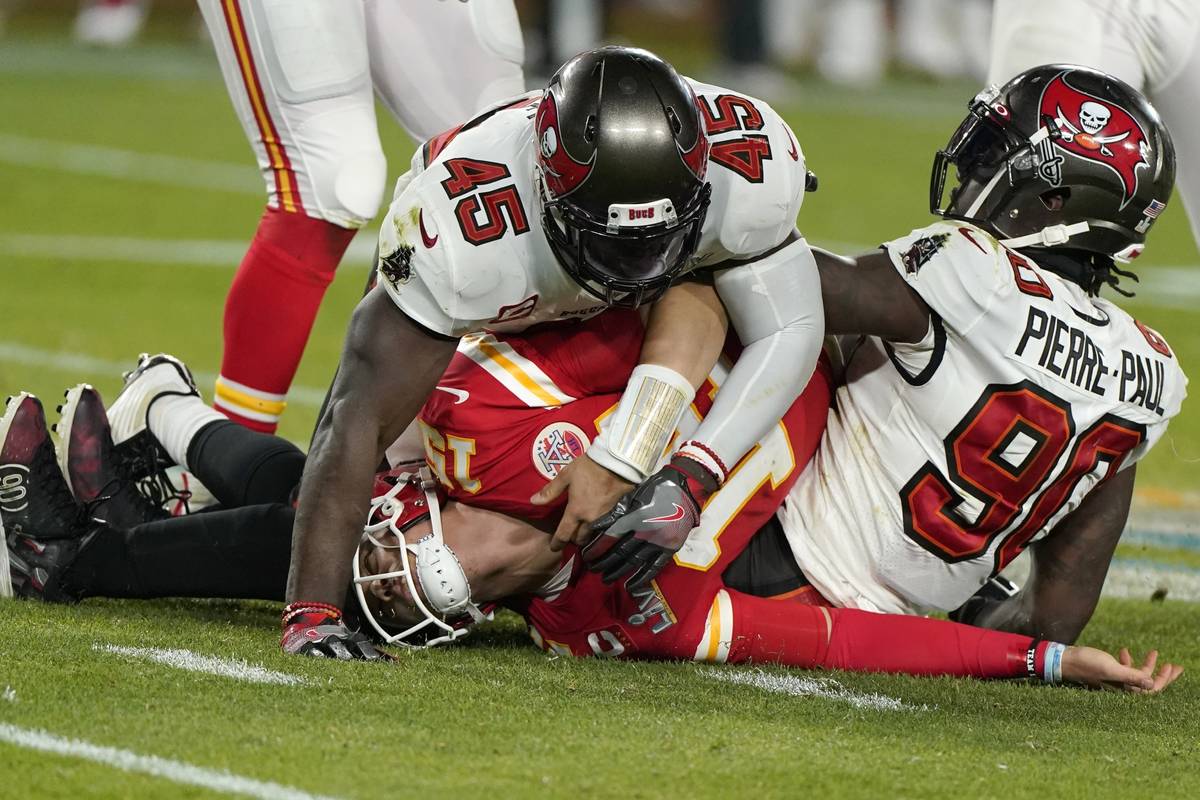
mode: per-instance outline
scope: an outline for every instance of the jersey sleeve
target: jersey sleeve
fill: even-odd
[[[914,231],[906,236],[883,244],[882,248],[902,278],[951,329],[964,334],[983,317],[993,305],[1014,292],[1013,269],[1007,262],[1007,252],[993,237],[973,226],[957,221],[943,221]]]
[[[753,258],[779,245],[794,230],[805,192],[806,164],[796,136],[786,122],[765,102],[714,87],[696,85],[711,144],[707,178],[713,186],[707,220],[712,233],[701,246],[710,253],[704,263],[710,266],[723,260]]]
[[[441,193],[436,171],[427,170],[411,177],[393,200],[381,225],[378,243],[379,282],[399,309],[420,325],[437,334],[456,338],[480,330],[523,297],[528,281],[520,259],[506,249],[503,240],[480,247],[473,247],[464,241],[453,220],[453,211]]]

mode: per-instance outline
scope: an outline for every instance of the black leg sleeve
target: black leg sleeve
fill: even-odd
[[[306,457],[295,445],[279,437],[254,431],[228,420],[219,420],[205,425],[190,443],[187,455],[188,467],[225,508],[290,502],[293,489],[298,485]]]
[[[127,598],[179,597],[284,600],[288,572],[294,511],[289,504],[266,504],[184,516],[144,524],[125,531],[102,527],[83,547],[66,575],[66,584],[84,596]]]

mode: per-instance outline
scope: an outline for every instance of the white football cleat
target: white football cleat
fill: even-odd
[[[181,360],[166,354],[150,355],[142,354],[135,369],[125,374],[125,386],[107,411],[114,444],[121,455],[139,463],[132,471],[136,480],[175,464],[148,426],[148,414],[151,406],[157,399],[167,396],[200,396],[190,371]]]

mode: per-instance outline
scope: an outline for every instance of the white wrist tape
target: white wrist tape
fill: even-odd
[[[651,364],[641,364],[634,369],[617,409],[603,422],[599,436],[586,452],[593,461],[631,482],[640,483],[652,473],[663,456],[685,410],[693,398],[695,390],[681,374],[669,368]]]

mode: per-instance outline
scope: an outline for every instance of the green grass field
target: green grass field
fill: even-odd
[[[200,788],[177,782],[189,765],[291,788],[249,787],[260,796],[398,796],[483,791],[507,796],[1120,797],[1200,797],[1200,684],[1189,674],[1162,697],[1142,698],[1013,684],[763,671],[762,685],[733,685],[727,679],[757,672],[682,664],[633,664],[550,659],[533,649],[514,618],[506,618],[453,650],[404,655],[397,666],[324,664],[279,655],[277,608],[265,604],[89,601],[71,609],[7,602],[0,622],[0,797],[200,797],[249,791],[231,778]],[[110,399],[138,352],[166,350],[187,359],[209,389],[219,361],[221,302],[262,208],[261,186],[209,50],[164,36],[120,54],[79,51],[39,27],[15,25],[0,52],[0,391],[32,390],[52,404],[66,386],[88,379]],[[802,210],[801,226],[810,239],[837,249],[867,248],[926,223],[927,165],[958,119],[973,87],[897,82],[870,94],[843,93],[803,81],[794,103],[780,104],[822,184]],[[1193,398],[1139,473],[1141,523],[1122,546],[1112,588],[1083,639],[1096,646],[1161,647],[1170,658],[1200,670],[1200,596],[1200,544],[1194,514],[1200,457],[1200,402]],[[1167,337],[1186,368],[1200,363],[1200,261],[1177,203],[1163,215],[1141,268],[1144,289],[1128,308]],[[344,324],[360,292],[373,232],[363,231],[324,302],[281,433],[305,442],[338,352]],[[143,651],[110,652],[110,648],[174,649],[252,664],[296,679],[291,684],[261,684],[160,664]],[[30,749],[30,730],[139,755],[99,762],[74,756],[83,745],[58,741],[59,756]],[[381,114],[393,175],[406,164],[413,145]],[[1148,601],[1156,588],[1169,588],[1166,602]]]

